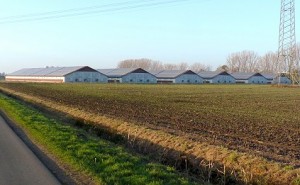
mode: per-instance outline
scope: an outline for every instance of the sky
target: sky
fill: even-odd
[[[117,66],[118,62],[127,59],[147,58],[165,63],[179,63],[184,62],[191,64],[198,62],[212,66],[213,69],[226,63],[226,59],[230,53],[246,50],[252,50],[262,55],[270,51],[276,51],[278,46],[280,0],[190,0],[150,7],[146,7],[116,11],[102,12],[94,14],[36,21],[27,21],[15,23],[3,23],[4,18],[11,16],[27,15],[29,14],[97,6],[102,6],[107,4],[125,2],[134,0],[63,0],[28,0],[24,1],[16,0],[0,0],[0,72],[9,73],[24,68],[55,66],[89,66],[97,69],[102,68],[113,68]],[[298,22],[300,14],[296,9],[296,35],[299,35]],[[165,2],[170,0],[155,0],[159,2]]]

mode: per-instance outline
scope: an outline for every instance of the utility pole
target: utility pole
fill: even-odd
[[[279,36],[278,59],[278,64],[279,80],[282,73],[283,72],[287,73],[288,77],[292,80],[292,84],[299,84],[300,81],[299,76],[299,68],[297,60],[298,60],[296,44],[295,23],[295,0],[281,0],[281,10],[280,19]],[[282,68],[283,65],[283,70]]]

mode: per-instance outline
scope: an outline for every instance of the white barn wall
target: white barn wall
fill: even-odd
[[[61,83],[65,82],[65,77],[49,77],[33,76],[6,76],[5,80],[7,81],[11,81],[28,82],[39,82],[48,83],[46,82],[53,83]]]
[[[120,77],[109,77],[108,80],[109,83],[123,83],[122,78]]]
[[[159,84],[164,83],[175,83],[175,79],[171,78],[158,78],[157,81],[157,83],[161,83]]]
[[[248,80],[244,80],[238,79],[237,78],[236,83],[248,84]]]

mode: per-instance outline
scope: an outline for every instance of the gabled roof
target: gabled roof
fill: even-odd
[[[219,75],[227,75],[231,76],[230,74],[225,71],[204,71],[200,72],[197,74],[203,78],[207,79],[211,79]]]
[[[255,76],[261,76],[265,78],[264,76],[259,73],[248,73],[240,72],[236,72],[231,74],[236,80],[247,80],[252,77]]]
[[[6,76],[30,76],[38,72],[43,70],[45,68],[25,68],[20,70],[19,70],[12,73],[7,74]]]
[[[118,68],[114,69],[98,69],[98,71],[108,76],[109,77],[122,77],[130,73],[148,73],[152,75],[152,74],[145,70],[141,68]]]
[[[261,75],[265,77],[265,78],[269,80],[273,80],[276,76],[276,75],[268,73],[261,73]]]
[[[101,74],[102,73],[106,75],[110,72],[116,69],[97,69],[97,72],[98,70]]]
[[[57,67],[39,68],[25,68],[12,73],[5,75],[8,76],[43,76],[60,77],[65,76],[71,73],[78,71],[88,71],[97,72],[97,71],[87,66],[77,66],[73,67]]]
[[[196,73],[190,70],[164,70],[160,72],[155,75],[158,78],[176,78],[181,75],[188,74],[198,75]]]
[[[148,70],[150,71],[147,71],[155,76],[164,70]]]

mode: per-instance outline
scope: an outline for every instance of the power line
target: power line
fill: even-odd
[[[38,13],[35,13],[19,15],[13,16],[2,17],[1,16],[0,21],[10,19],[23,19],[29,17],[29,18],[32,17],[48,15],[66,13],[71,12],[85,11],[90,10],[103,8],[108,7],[120,6],[125,5],[137,3],[144,3],[150,1],[158,1],[156,0],[141,0],[137,1],[129,1],[123,2],[113,3],[102,5],[85,7],[81,8],[76,8],[61,10]]]
[[[85,15],[98,14],[128,10],[153,7],[157,6],[174,4],[177,3],[185,2],[185,3],[190,1],[192,0],[170,0],[162,2],[160,2],[156,0],[146,0],[142,1],[140,0],[138,1],[129,1],[118,3],[114,3],[98,6],[87,7],[75,9],[71,9],[55,11],[40,13],[20,15],[14,16],[4,17],[0,18],[0,24],[20,23],[23,22],[37,21],[53,19],[57,19],[69,17],[81,16]]]

